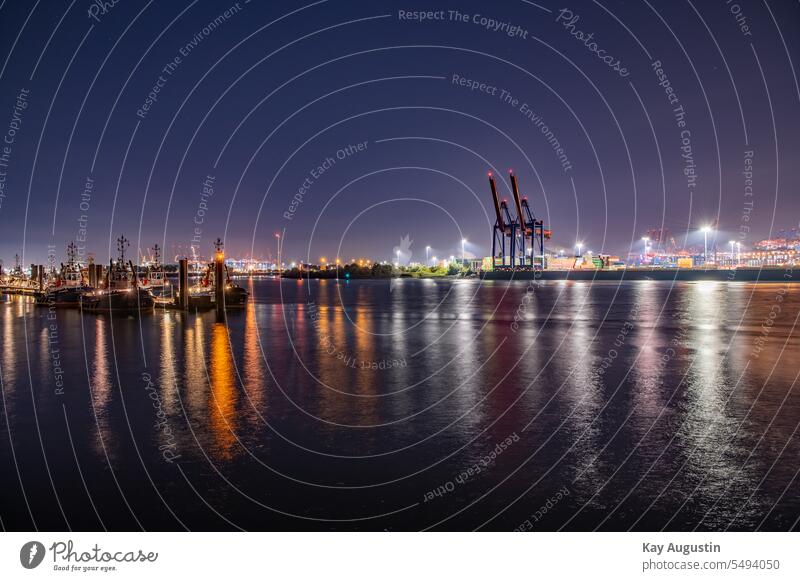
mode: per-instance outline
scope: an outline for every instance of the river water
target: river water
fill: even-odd
[[[67,309],[53,313],[18,296],[0,302],[2,405],[0,416],[0,517],[4,529],[77,530],[308,530],[562,530],[787,530],[797,527],[799,514],[800,332],[800,284],[695,283],[481,282],[476,280],[316,281],[241,279],[252,296],[247,308],[226,314],[161,311],[136,317],[89,315]]]

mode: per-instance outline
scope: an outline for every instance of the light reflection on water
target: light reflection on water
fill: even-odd
[[[1,303],[3,410],[9,427],[0,431],[4,485],[18,482],[7,435],[10,430],[24,483],[42,478],[42,454],[31,417],[35,403],[54,480],[71,518],[92,528],[87,495],[75,482],[73,445],[106,526],[130,528],[108,478],[116,478],[140,520],[151,528],[175,528],[175,522],[156,508],[145,469],[176,513],[193,528],[227,527],[208,506],[244,528],[350,528],[336,521],[400,511],[391,517],[359,522],[362,528],[423,528],[444,520],[449,528],[514,528],[563,485],[572,492],[541,528],[726,528],[789,528],[800,513],[800,493],[791,486],[800,447],[792,437],[800,415],[800,397],[793,389],[800,347],[794,323],[800,309],[796,285],[781,298],[781,313],[766,335],[765,350],[755,356],[754,347],[782,285],[628,283],[624,284],[546,283],[530,288],[526,282],[430,281],[302,281],[246,280],[252,301],[221,319],[214,313],[158,312],[135,319],[58,311],[56,321],[66,383],[64,396],[55,395],[47,310],[15,297]],[[497,442],[516,432],[521,438],[475,477],[435,504],[421,502],[424,494],[484,458]],[[150,373],[171,429],[170,437],[159,428],[141,377]],[[32,484],[35,513],[54,530],[65,526],[48,512],[47,489]],[[26,528],[12,492],[0,504],[6,526]],[[180,472],[158,452],[172,437],[178,447]],[[70,419],[73,441],[65,439],[63,404]],[[281,513],[254,504],[245,495]],[[34,385],[32,401],[27,369]]]

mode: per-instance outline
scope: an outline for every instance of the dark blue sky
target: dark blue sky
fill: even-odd
[[[664,225],[680,240],[698,241],[697,227],[718,219],[720,247],[733,237],[748,244],[798,222],[798,84],[790,62],[800,63],[800,5],[796,2],[648,2],[395,2],[138,1],[122,0],[102,11],[94,1],[4,1],[0,6],[2,56],[0,131],[5,137],[18,126],[6,156],[0,201],[0,254],[8,265],[18,251],[27,263],[44,261],[48,244],[55,244],[60,261],[66,243],[77,238],[104,261],[111,241],[122,232],[140,249],[160,243],[172,254],[185,252],[193,237],[207,255],[216,236],[224,237],[229,255],[269,256],[275,250],[275,231],[285,232],[284,259],[332,256],[389,259],[402,236],[410,236],[412,260],[424,259],[426,244],[438,255],[459,254],[462,235],[473,254],[488,255],[493,211],[485,172],[515,170],[534,210],[553,230],[552,246],[570,248],[578,238],[596,252],[624,253],[639,248],[644,231]],[[752,152],[753,196],[745,196],[745,158]],[[408,12],[432,10],[439,19],[409,20]],[[453,75],[487,85],[484,91],[453,82]],[[678,100],[671,105],[656,60]],[[301,201],[291,202],[305,182]],[[504,88],[516,102],[502,100]]]

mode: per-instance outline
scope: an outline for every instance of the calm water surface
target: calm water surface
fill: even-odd
[[[243,280],[252,295],[248,307],[221,320],[213,313],[156,312],[136,318],[83,315],[76,311],[50,312],[16,296],[0,304],[2,407],[0,418],[0,518],[5,529],[88,530],[276,529],[371,530],[425,529],[642,530],[787,530],[796,526],[800,511],[799,468],[800,374],[800,285],[636,282],[619,284],[450,281],[305,281]]]

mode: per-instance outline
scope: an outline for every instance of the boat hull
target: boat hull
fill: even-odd
[[[37,304],[44,306],[56,308],[81,308],[82,297],[94,289],[87,287],[71,287],[69,288],[58,288],[47,291],[37,296]]]
[[[135,314],[141,312],[153,311],[154,305],[154,301],[152,295],[147,291],[143,289],[136,289],[131,291],[125,290],[111,291],[95,295],[91,294],[84,295],[82,302],[83,311],[105,313]]]
[[[248,292],[244,289],[238,286],[234,286],[225,290],[225,308],[242,308],[246,306],[248,296]]]

